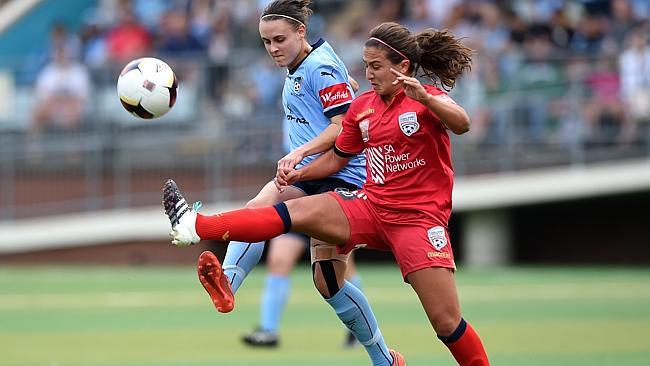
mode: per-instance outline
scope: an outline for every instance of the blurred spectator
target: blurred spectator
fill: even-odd
[[[107,56],[105,30],[99,20],[95,8],[90,12],[85,14],[83,18],[83,24],[80,31],[81,47],[81,59],[89,68],[98,68],[105,64]]]
[[[172,4],[172,0],[132,0],[131,6],[137,18],[143,26],[150,30],[155,30],[159,25],[165,14]]]
[[[169,10],[162,16],[159,27],[159,37],[157,47],[158,51],[164,55],[170,55],[189,56],[187,55],[201,56],[204,49],[203,45],[190,31],[190,24],[186,12],[182,9],[178,8],[174,8]]]
[[[79,59],[81,47],[80,41],[77,35],[70,32],[65,24],[60,22],[56,22],[51,27],[48,40],[44,47],[41,47],[31,53],[27,61],[27,67],[28,72],[24,74],[25,80],[20,80],[29,83],[34,82],[33,77],[44,67],[53,60],[54,56],[55,50],[61,47],[65,48],[69,56],[74,59]]]
[[[622,48],[627,33],[636,25],[637,21],[629,0],[611,0],[611,16],[612,16],[610,28],[610,33],[616,42],[618,47]]]
[[[620,95],[620,80],[617,68],[616,69],[615,59],[606,57],[602,57],[595,60],[586,75],[584,82],[587,92],[586,99],[583,105],[588,142],[598,142],[615,141],[620,135],[622,126],[624,119],[624,110]]]
[[[555,13],[550,18],[548,22],[552,41],[557,48],[564,50],[568,49],[574,34],[574,30],[565,8],[561,9],[557,9]]]
[[[228,70],[228,65],[229,57],[232,53],[233,49],[233,38],[231,32],[231,26],[228,14],[224,11],[217,14],[214,20],[212,35],[209,41],[208,49],[209,67],[209,92],[216,102],[220,101],[223,94],[224,86]]]
[[[30,128],[30,143],[28,147],[30,153],[38,153],[40,144],[40,135],[44,132],[70,132],[80,129],[87,111],[90,88],[89,75],[84,65],[73,60],[65,46],[59,46],[54,51],[54,60],[44,68],[38,76],[35,89],[36,97],[33,110],[33,122]]]
[[[624,132],[624,140],[630,141],[634,138],[639,123],[644,122],[647,124],[650,120],[650,48],[648,45],[648,38],[645,29],[638,28],[629,34],[627,41],[627,46],[621,54],[619,59],[619,63],[621,78],[621,94],[626,107],[627,115],[629,119]]]
[[[571,44],[573,51],[593,56],[597,55],[604,51],[605,44],[607,33],[607,23],[604,17],[600,14],[587,14],[580,22],[572,39]]]
[[[146,28],[138,22],[132,9],[129,2],[121,2],[118,10],[119,18],[119,23],[114,26],[108,33],[106,39],[107,54],[109,61],[116,61],[122,64],[126,64],[130,60],[147,55],[150,51],[152,47],[152,37]]]
[[[523,118],[517,120],[523,122],[526,126],[528,141],[534,143],[543,143],[548,133],[548,125],[553,112],[553,103],[561,98],[566,88],[562,71],[557,61],[553,59],[555,49],[551,41],[548,27],[541,25],[537,25],[530,28],[524,43],[524,51],[527,59],[520,65],[515,79],[516,89],[520,95],[518,107],[523,114]]]
[[[436,28],[443,28],[448,27],[447,22],[450,14],[457,5],[463,2],[462,0],[426,0],[427,13],[429,16],[431,27]]]
[[[405,20],[404,19],[404,24],[412,30],[418,32],[424,29],[431,27],[427,5],[425,0],[411,0],[407,2],[407,16]]]
[[[405,16],[406,10],[406,4],[404,0],[374,0],[374,5],[375,13],[373,17],[374,21],[378,23],[382,22],[395,21],[399,21]]]
[[[199,40],[201,44],[207,47],[209,43],[214,19],[217,13],[216,8],[212,6],[212,2],[209,0],[195,0],[190,3],[190,33]]]

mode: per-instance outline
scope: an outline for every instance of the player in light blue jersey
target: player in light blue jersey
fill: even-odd
[[[308,7],[310,0],[275,0],[265,8],[259,22],[259,31],[267,52],[277,65],[288,69],[283,90],[282,100],[289,128],[289,139],[291,152],[278,161],[278,170],[302,166],[332,147],[341,129],[341,122],[355,94],[345,66],[328,43],[322,40],[310,45],[306,39],[306,23],[312,12]],[[355,285],[345,279],[348,255],[339,254],[334,245],[311,239],[311,252],[312,271],[315,286],[350,331],[365,348],[374,365],[397,365],[396,353],[387,348],[375,317],[365,296]],[[212,252],[201,253],[198,266],[199,279],[220,312],[230,312],[234,306],[234,294],[246,276],[258,262],[262,254],[264,243],[252,243],[230,242],[222,267]],[[365,157],[361,154],[353,158],[343,170],[328,178],[297,183],[278,192],[274,181],[267,183],[253,200],[248,202],[247,208],[271,205],[291,199],[335,190],[354,191],[365,182]],[[286,276],[304,248],[293,234],[274,238],[269,257],[283,265],[285,276],[268,276],[267,287],[272,290],[264,295],[274,298],[271,302],[285,300],[289,287]],[[265,338],[268,334],[257,332],[253,343],[277,344],[277,338]],[[275,304],[281,311],[283,304]]]

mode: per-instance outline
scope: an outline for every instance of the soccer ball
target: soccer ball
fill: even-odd
[[[164,62],[155,58],[148,57],[134,60],[127,64],[121,72],[117,84],[117,92],[120,99],[121,103],[126,110],[137,117],[145,119],[151,119],[160,117],[167,113],[173,106],[176,103],[178,82],[172,69]]]

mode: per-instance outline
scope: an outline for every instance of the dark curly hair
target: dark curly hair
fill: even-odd
[[[410,62],[408,73],[417,75],[419,69],[423,69],[423,76],[430,78],[435,83],[440,83],[443,89],[449,91],[455,86],[456,80],[467,70],[471,70],[471,66],[473,51],[465,45],[448,30],[438,30],[430,28],[414,35],[403,25],[391,22],[387,22],[379,25],[370,31],[370,37],[379,39],[389,45],[389,47],[376,40],[370,39],[366,41],[365,46],[381,48],[386,51],[388,59],[395,64],[401,62],[405,56]],[[394,51],[399,51],[403,56]]]

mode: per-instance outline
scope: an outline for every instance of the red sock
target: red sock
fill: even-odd
[[[252,208],[247,208],[228,212],[210,216],[197,215],[195,228],[197,233],[202,240],[213,240],[228,241],[233,240],[245,242],[258,242],[267,240],[277,236],[285,232],[285,224],[278,212],[274,207]]]
[[[460,366],[489,366],[489,361],[481,340],[470,324],[461,319],[461,323],[455,332],[450,337],[439,337],[449,349]]]

